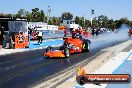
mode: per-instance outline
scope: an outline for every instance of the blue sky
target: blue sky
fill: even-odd
[[[18,10],[22,8],[23,9],[28,10],[26,11],[31,11],[31,9],[36,7],[40,9],[43,9],[45,12],[46,14],[49,5],[50,5],[52,10],[51,15],[52,16],[61,16],[62,11],[63,12],[67,12],[67,11],[71,12],[74,16],[78,15],[79,16],[84,16],[84,13],[87,19],[90,19],[90,13],[91,9],[94,9],[95,11],[95,15],[93,16],[105,15],[109,17],[109,18],[118,19],[123,18],[121,17],[126,17],[130,20],[132,20],[132,0],[0,0],[0,13],[17,13]]]

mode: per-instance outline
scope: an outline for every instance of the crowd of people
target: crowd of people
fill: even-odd
[[[76,28],[78,29],[73,28],[71,31],[71,34],[73,38],[77,38],[78,37],[79,38],[83,36],[81,35],[85,32],[88,33],[89,32],[92,36],[93,37],[97,36],[97,38],[100,32],[100,28],[90,28],[90,30],[83,29],[81,28]],[[64,29],[64,36],[66,36],[66,32],[67,33]],[[90,38],[90,35],[86,36]]]
[[[82,29],[78,28],[79,29],[73,29],[72,32],[72,38],[80,38],[82,33]]]
[[[2,27],[1,25],[0,30],[0,49],[5,48],[6,48],[7,44],[9,44],[8,47],[9,48],[13,48],[13,42],[12,37],[9,33],[9,31],[6,31],[5,27]]]
[[[80,28],[75,29],[74,27],[71,32],[73,38],[90,38],[90,34],[92,34],[94,37],[95,32],[98,37],[98,32],[96,30],[96,33],[94,29],[94,31],[92,30],[88,30]]]
[[[98,36],[99,34],[100,28],[92,28],[91,31],[92,36],[94,37],[95,35]]]

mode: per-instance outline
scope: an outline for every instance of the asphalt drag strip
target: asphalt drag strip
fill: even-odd
[[[128,40],[128,37],[127,37],[120,39],[112,39],[108,40],[109,38],[110,37],[106,37],[106,39],[104,39],[105,37],[103,36],[108,36],[111,34],[106,34],[104,35],[100,35],[99,40],[97,37],[97,41],[94,41],[91,45],[91,51],[88,53],[82,53],[71,55],[70,58],[66,59],[67,58],[61,59],[47,59],[41,55],[45,52],[45,49],[32,51],[22,53],[18,53],[10,55],[4,56],[0,56],[0,77],[1,75],[0,82],[0,87],[9,88],[19,88],[32,87],[40,84],[44,82],[46,82],[54,77],[58,77],[57,76],[62,74],[65,73],[71,69],[75,68],[77,64],[80,64],[85,65],[85,63],[83,63],[83,64],[81,62],[89,62],[93,59],[96,59],[91,57],[97,56],[100,54],[98,54],[102,49],[117,45]],[[53,86],[57,84],[55,82]],[[60,77],[63,78],[63,77],[64,76]],[[54,82],[53,80],[52,83]],[[59,81],[58,83],[60,84]],[[55,49],[57,49],[56,47]],[[67,74],[69,74],[68,72]],[[56,80],[58,80],[57,78]],[[103,38],[100,38],[101,37]],[[86,60],[88,61],[85,61]]]

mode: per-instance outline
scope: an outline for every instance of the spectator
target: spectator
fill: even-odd
[[[67,31],[68,30],[64,29],[64,37],[67,36]]]
[[[97,38],[99,33],[99,28],[97,28],[96,33]]]
[[[2,49],[3,41],[4,39],[3,34],[4,36],[4,31],[2,27],[0,27],[0,49]]]
[[[76,34],[76,32],[74,28],[72,31],[72,38],[75,38]]]
[[[11,35],[9,38],[9,48],[12,49],[13,49],[13,40]]]
[[[93,29],[92,27],[92,35],[94,38],[95,31],[94,27]]]
[[[43,33],[39,31],[38,34],[38,44],[42,44],[43,38],[42,39]]]
[[[81,29],[77,29],[76,32],[76,37],[78,38],[82,38],[81,33],[82,35]]]
[[[4,31],[6,30],[4,26],[3,28],[4,32],[3,37],[4,37],[3,44],[3,48],[8,48],[6,47],[9,42],[9,31]]]
[[[32,30],[29,26],[28,28],[28,34],[31,34],[32,32]]]

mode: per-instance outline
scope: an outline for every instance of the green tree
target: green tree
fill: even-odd
[[[86,19],[85,22],[85,26],[86,28],[91,27],[91,21],[90,21]]]
[[[28,12],[26,11],[24,10],[26,9],[20,9],[17,14],[18,17],[27,17]]]
[[[113,19],[110,19],[108,22],[108,28],[112,30],[113,32],[116,27],[116,21],[113,21]]]
[[[129,22],[128,18],[126,17],[122,18],[118,21],[121,21],[122,24],[128,24]]]
[[[9,17],[13,17],[13,14],[7,14],[4,16]]]
[[[53,25],[53,21],[52,17],[50,17],[48,23],[49,25]]]
[[[32,21],[35,22],[40,22],[41,20],[41,14],[39,10],[39,8],[35,8],[33,9],[32,10],[32,15],[33,17]]]
[[[41,10],[40,13],[41,21],[44,22],[45,22],[45,14],[43,10]]]
[[[132,21],[129,21],[128,25],[132,28]]]
[[[54,25],[59,25],[60,23],[59,22],[59,18],[57,17],[53,17],[52,20]]]
[[[73,14],[72,14],[69,12],[63,12],[61,16],[62,19],[65,20],[69,20],[73,19]]]
[[[84,27],[84,17],[80,17],[79,19],[79,23],[81,27]]]
[[[73,19],[75,19],[75,23],[78,24],[80,24],[80,17],[77,16]]]
[[[98,16],[98,25],[101,27],[107,28],[109,26],[107,24],[109,19],[108,18],[107,16],[101,15],[102,16]]]
[[[27,13],[27,18],[29,22],[33,22],[33,18],[32,13]]]
[[[116,28],[118,28],[123,24],[128,24],[129,26],[129,22],[130,22],[127,17],[123,17],[125,18],[121,18],[120,20],[116,20],[115,22],[116,24]]]
[[[75,23],[80,25],[80,26],[84,27],[84,17],[79,17],[77,16],[73,19],[75,19]]]
[[[121,26],[122,22],[119,20],[115,20],[116,26],[116,28],[119,28]]]
[[[99,26],[98,22],[97,17],[94,17],[92,21],[92,27],[98,27]]]

